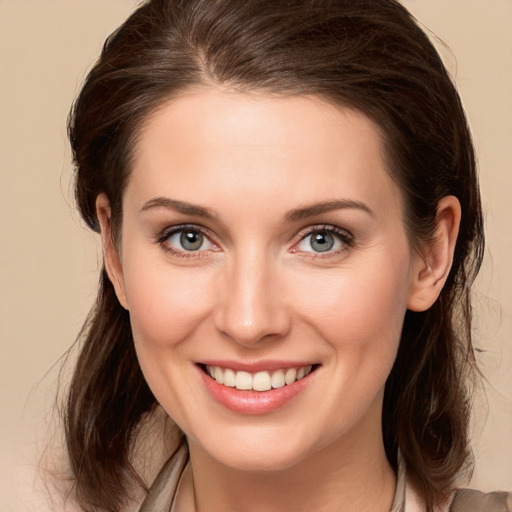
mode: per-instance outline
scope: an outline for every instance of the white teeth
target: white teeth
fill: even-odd
[[[214,377],[216,381],[220,384],[223,384],[224,380],[224,373],[220,367],[216,367],[214,373]]]
[[[236,373],[236,377],[235,384],[236,388],[240,390],[250,390],[252,389],[253,379],[251,374],[247,372],[241,371],[240,371]]]
[[[297,374],[297,370],[294,368],[290,368],[286,371],[285,378],[285,383],[288,385],[293,384],[291,383],[295,382]]]
[[[224,385],[230,387],[235,387],[236,385],[236,376],[234,371],[230,369],[226,369],[224,372]]]
[[[312,370],[312,366],[308,365],[303,367],[283,369],[279,369],[272,372],[266,371],[261,371],[254,374],[243,371],[236,372],[232,369],[215,366],[206,366],[206,371],[217,383],[222,384],[228,387],[235,387],[239,390],[267,391],[273,388],[280,388],[286,385],[292,384],[308,375]]]
[[[285,384],[285,375],[283,370],[276,370],[272,375],[271,382],[272,388],[279,388],[284,386]]]
[[[272,388],[270,375],[267,371],[263,371],[255,374],[253,378],[252,388],[257,391],[266,391]]]

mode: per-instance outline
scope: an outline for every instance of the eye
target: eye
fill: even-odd
[[[197,231],[193,230],[183,230],[174,234],[168,239],[168,243],[173,244],[179,244],[180,248],[181,248],[187,251],[195,251],[200,250],[204,243],[205,239],[203,234]]]
[[[180,253],[184,256],[188,253],[201,253],[207,251],[218,250],[218,248],[206,235],[202,230],[196,227],[188,226],[177,226],[167,231],[160,237],[158,241],[164,248],[172,253]]]
[[[315,253],[337,253],[346,249],[352,245],[352,238],[348,233],[333,226],[328,226],[330,227],[316,228],[311,230],[302,236],[301,240],[296,244],[295,249],[297,251]]]

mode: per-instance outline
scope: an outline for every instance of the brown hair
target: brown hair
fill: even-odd
[[[416,478],[430,511],[448,495],[456,475],[468,460],[468,410],[467,377],[473,367],[470,286],[480,266],[483,249],[482,218],[472,142],[458,94],[434,47],[405,8],[395,0],[243,0],[154,0],[144,3],[106,42],[99,60],[89,74],[70,115],[69,132],[76,168],[76,197],[81,214],[92,230],[99,231],[94,202],[99,193],[105,192],[111,202],[115,234],[122,220],[122,195],[129,176],[132,153],[142,122],[164,102],[180,91],[193,85],[218,84],[232,89],[291,95],[310,94],[359,110],[377,123],[383,133],[390,173],[402,192],[406,208],[406,224],[412,243],[417,246],[434,235],[437,203],[443,196],[456,195],[462,206],[462,220],[451,272],[438,300],[426,313],[407,312],[397,359],[386,385],[383,419],[384,440],[388,459],[396,467],[398,449]],[[130,461],[130,451],[142,417],[154,409],[156,402],[141,373],[133,345],[128,313],[119,304],[104,269],[97,301],[83,329],[82,347],[69,393],[65,417],[67,444],[75,484],[74,497],[84,510],[120,511],[134,481],[144,485]]]

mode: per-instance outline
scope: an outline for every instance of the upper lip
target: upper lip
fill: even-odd
[[[233,360],[224,360],[211,359],[207,360],[202,360],[197,363],[201,365],[212,366],[216,366],[227,369],[231,369],[235,371],[245,371],[249,373],[255,373],[261,371],[272,371],[280,369],[297,368],[310,365],[315,365],[315,363],[311,361],[300,361],[278,360],[262,360],[249,363]]]

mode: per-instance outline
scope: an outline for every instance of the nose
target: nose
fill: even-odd
[[[290,330],[291,322],[290,313],[285,303],[282,291],[281,281],[278,270],[273,263],[261,255],[256,254],[250,255],[245,254],[234,261],[230,267],[222,276],[222,283],[219,283],[219,294],[215,317],[216,328],[224,335],[242,345],[249,346],[260,346],[263,341],[274,340],[284,337]]]

